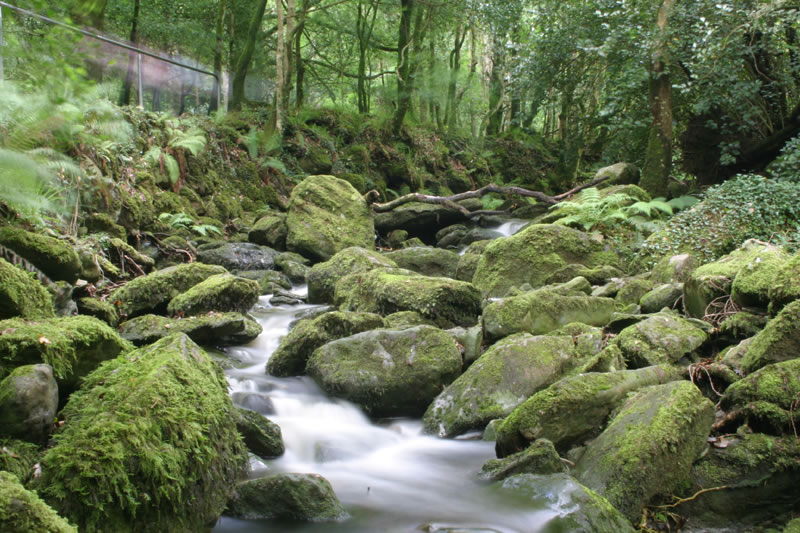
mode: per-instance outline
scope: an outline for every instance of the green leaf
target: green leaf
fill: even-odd
[[[180,176],[179,173],[179,166],[177,162],[173,156],[167,153],[163,153],[164,164],[167,170],[168,176],[171,183],[176,184]]]

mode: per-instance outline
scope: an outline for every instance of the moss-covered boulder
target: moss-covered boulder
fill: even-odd
[[[671,283],[669,284],[662,284],[657,286],[643,295],[639,301],[642,313],[655,313],[665,308],[673,309],[683,294],[683,283]]]
[[[733,283],[740,271],[744,270],[743,280],[740,285],[740,298],[745,302],[753,302],[764,307],[768,304],[768,290],[770,281],[758,274],[763,270],[759,265],[772,265],[766,270],[773,270],[774,263],[781,261],[780,257],[783,252],[775,247],[759,241],[749,240],[736,250],[714,262],[702,266],[693,271],[686,281],[684,287],[684,306],[688,315],[697,318],[703,318],[710,310],[709,305],[716,300],[731,295]]]
[[[567,470],[566,465],[562,462],[558,453],[551,442],[544,439],[539,439],[534,444],[522,451],[501,459],[491,459],[482,466],[478,476],[481,480],[498,481],[517,474],[538,474],[543,475],[560,473]]]
[[[669,363],[674,363],[685,357],[689,356],[705,342],[709,336],[699,321],[686,319],[674,313],[666,311],[652,316],[633,325],[627,327],[620,332],[615,341],[621,349],[629,368],[638,368]]]
[[[545,284],[564,283],[576,277],[583,277],[589,281],[592,285],[603,285],[613,278],[622,278],[624,275],[623,271],[614,266],[608,265],[603,265],[590,268],[580,264],[573,264],[567,265],[556,271],[544,281]]]
[[[773,280],[769,291],[770,305],[773,312],[779,311],[782,307],[795,300],[800,299],[800,253],[796,253],[783,264],[776,274]]]
[[[579,481],[602,495],[632,522],[638,523],[643,508],[655,495],[668,495],[687,482],[692,464],[706,447],[706,443],[714,417],[714,407],[693,383],[683,381],[676,381],[661,385],[655,385],[641,390],[625,402],[604,432],[589,445],[573,471]]]
[[[17,226],[9,226],[0,227],[0,246],[11,250],[18,256],[28,261],[52,280],[73,283],[78,279],[81,271],[81,260],[72,245],[62,240],[39,233],[28,232]]]
[[[767,308],[770,302],[770,293],[781,270],[790,257],[783,249],[775,246],[762,244],[763,249],[755,258],[743,265],[736,275],[731,285],[731,297],[736,304],[742,307],[752,307]]]
[[[222,313],[212,312],[207,314],[180,318],[170,317],[165,317],[158,315],[143,315],[124,322],[119,328],[120,336],[137,346],[141,346],[155,342],[160,339],[176,333],[185,333],[195,342],[202,345],[217,346],[226,346],[247,344],[256,338],[263,331],[261,325],[249,316],[236,312],[228,312]]]
[[[52,298],[43,285],[30,274],[0,258],[0,319],[18,317],[31,319],[55,317],[55,313]]]
[[[742,360],[742,370],[751,373],[768,364],[800,358],[800,301],[795,301],[784,307],[778,315],[767,323],[763,330],[754,337]]]
[[[178,334],[107,362],[86,378],[81,390],[73,394],[62,413],[66,423],[55,436],[55,445],[48,450],[41,462],[42,474],[34,486],[47,502],[85,531],[182,531],[201,531],[220,515],[247,463],[247,456],[236,428],[233,408],[223,373],[204,351],[186,336]]]
[[[111,237],[125,240],[127,236],[125,228],[115,222],[112,217],[105,213],[93,213],[85,216],[81,222],[82,225],[86,227],[88,233],[106,233]]]
[[[80,314],[85,315],[92,316],[103,321],[112,327],[116,327],[119,322],[119,314],[114,305],[107,301],[96,298],[88,297],[84,297],[76,300],[77,309]]]
[[[307,372],[328,394],[346,399],[360,405],[373,416],[419,416],[438,393],[459,375],[462,365],[460,353],[451,336],[440,330],[427,325],[403,330],[377,330],[365,332],[331,342],[317,349],[307,363]]]
[[[552,508],[557,509],[553,517],[547,521],[545,527],[547,531],[560,531],[574,533],[632,533],[636,531],[627,519],[604,498],[596,492],[581,484],[572,477],[563,473],[548,475],[518,474],[503,481],[501,491],[510,501],[536,501],[538,506],[543,500]]]
[[[225,515],[247,519],[280,519],[309,522],[328,522],[344,520],[348,516],[329,482],[318,474],[281,473],[242,482],[236,487],[236,496],[229,502]]]
[[[93,317],[77,316],[35,321],[27,321],[19,319],[0,320],[0,377],[5,377],[14,368],[21,365],[44,363],[50,365],[57,380],[62,397],[77,387],[81,379],[94,369],[102,362],[113,358],[132,349],[132,345],[123,339],[108,325]]]
[[[400,311],[414,311],[436,323],[438,327],[447,328],[455,326],[472,326],[476,324],[481,313],[481,293],[470,283],[443,278],[422,276],[408,270],[380,268],[366,272],[348,275],[339,280],[336,284],[334,292],[334,304],[345,310],[376,313],[384,316]]]
[[[38,365],[25,365],[16,368],[0,382],[0,436],[26,440],[33,442],[44,442],[51,433],[58,405],[58,387],[50,365],[40,364]]]
[[[417,312],[413,311],[400,311],[386,316],[384,319],[385,327],[389,329],[402,329],[422,325],[437,326],[434,322],[424,317]]]
[[[787,523],[782,533],[800,533],[800,518],[789,521],[791,522]]]
[[[288,249],[316,261],[326,261],[338,252],[352,246],[374,249],[375,230],[372,216],[366,202],[354,187],[346,181],[332,176],[321,175],[308,177],[294,188],[290,198],[286,223],[288,228],[287,243]]]
[[[680,255],[668,256],[663,258],[657,262],[650,273],[650,279],[657,283],[684,283],[692,272],[699,266],[698,260],[693,256],[689,254],[678,254]]]
[[[745,311],[741,311],[735,313],[724,320],[719,327],[719,337],[724,342],[731,344],[737,343],[747,338],[753,337],[763,330],[770,319],[765,315],[752,313]]]
[[[421,237],[432,242],[437,232],[443,228],[455,224],[465,222],[467,219],[465,215],[459,211],[446,206],[414,202],[410,202],[387,212],[375,214],[375,229],[382,235],[387,235],[394,230],[405,230],[410,236]]]
[[[564,451],[599,433],[611,412],[623,402],[629,393],[648,386],[662,384],[679,379],[679,370],[666,367],[651,367],[635,370],[624,370],[616,372],[579,374],[567,377],[534,394],[512,412],[498,427],[496,433],[496,452],[499,458],[518,452],[539,439],[546,439],[554,444],[557,449]]]
[[[799,495],[797,480],[800,475],[800,444],[794,436],[778,438],[758,433],[733,435],[716,438],[708,453],[693,466],[691,474],[691,484],[678,495],[689,499],[674,510],[699,529],[753,531],[783,515],[789,514],[796,510]]]
[[[481,257],[486,248],[492,241],[488,240],[484,240],[474,242],[467,247],[463,254],[460,255],[455,278],[462,281],[472,282],[474,275]]]
[[[428,276],[439,276],[443,277],[456,278],[456,272],[460,257],[457,253],[439,248],[425,247],[410,247],[384,254],[400,267],[409,270]]]
[[[328,260],[313,266],[307,277],[308,287],[308,297],[310,303],[333,303],[335,285],[341,278],[349,274],[359,273],[382,267],[387,268],[397,267],[397,263],[377,252],[359,247],[349,247],[338,252]]]
[[[237,272],[236,275],[243,278],[258,281],[262,294],[274,294],[278,289],[287,290],[291,290],[292,286],[292,282],[284,273],[273,270],[254,270],[250,271],[245,271]]]
[[[747,424],[755,430],[776,434],[792,431],[795,426],[793,421],[796,414],[798,397],[800,397],[800,357],[787,361],[768,365],[732,384],[725,392],[721,400],[721,406],[728,413],[728,419]]]
[[[293,252],[285,252],[276,256],[276,265],[292,282],[300,284],[305,284],[311,268],[308,266],[309,260]]]
[[[270,247],[279,250],[285,249],[288,230],[286,226],[286,216],[283,214],[269,214],[257,220],[248,233],[248,238],[249,242]]]
[[[35,492],[25,489],[16,476],[9,472],[0,471],[0,530],[9,533],[31,533],[36,532],[59,533],[77,533],[78,529],[60,516],[40,498]]]
[[[110,300],[119,306],[120,314],[129,318],[149,313],[166,314],[168,303],[174,298],[197,284],[213,275],[225,273],[226,269],[222,266],[199,263],[189,263],[166,268],[132,280],[110,294]]]
[[[473,282],[479,289],[489,296],[495,297],[502,296],[512,287],[519,287],[526,283],[536,288],[542,286],[553,273],[571,263],[579,263],[589,267],[604,265],[616,265],[619,261],[615,254],[606,250],[603,243],[578,230],[558,225],[533,225],[508,238],[494,240],[487,246],[478,263]]]
[[[249,451],[262,458],[274,458],[284,454],[285,448],[280,427],[260,413],[245,408],[237,407],[234,413],[237,429],[244,439],[244,443]]]
[[[575,350],[572,338],[538,336],[522,333],[504,339],[493,345],[485,352],[460,376],[436,397],[423,416],[423,427],[426,432],[443,437],[453,437],[472,429],[482,429],[493,419],[505,417],[535,392],[548,386],[579,365],[582,360]]]
[[[256,304],[261,293],[260,285],[255,281],[225,273],[211,276],[172,299],[167,306],[167,312],[173,316],[186,316],[199,315],[212,312],[231,312],[246,313]]]
[[[313,319],[301,321],[292,329],[286,337],[282,338],[278,347],[267,362],[266,367],[267,373],[277,376],[297,376],[305,373],[306,364],[313,351],[331,341],[366,331],[385,327],[384,320],[378,315],[370,313],[354,313],[337,311],[326,313]]]
[[[279,252],[269,247],[247,242],[215,242],[202,245],[198,248],[197,260],[202,263],[222,266],[231,271],[264,270],[274,269],[275,259]]]
[[[608,298],[590,296],[577,292],[569,292],[562,294],[555,290],[542,289],[523,293],[517,296],[508,297],[492,303],[485,308],[482,319],[486,337],[490,339],[497,339],[519,332],[525,332],[535,335],[545,334],[572,322],[578,322],[595,326],[604,326],[610,321],[615,310],[615,300]]]
[[[615,297],[615,299],[621,307],[628,305],[638,305],[642,297],[655,287],[655,283],[649,279],[641,278],[630,278],[622,281]]]
[[[0,450],[4,450],[0,455],[0,471],[4,471],[9,472],[15,475],[24,483],[34,474],[34,466],[38,461],[40,457],[40,445],[27,441],[16,439],[11,439],[0,437]]]

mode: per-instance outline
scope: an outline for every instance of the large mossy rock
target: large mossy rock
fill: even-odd
[[[289,331],[288,335],[281,340],[278,347],[267,362],[266,371],[271,375],[284,377],[304,374],[307,360],[316,349],[331,341],[366,331],[385,327],[384,320],[378,315],[370,313],[353,313],[337,311],[327,313],[315,318],[301,321]]]
[[[714,418],[714,407],[694,384],[683,380],[644,388],[626,401],[604,432],[589,445],[573,471],[579,481],[602,495],[633,523],[638,523],[643,508],[655,495],[668,495],[687,482],[691,466],[705,448]]]
[[[216,265],[208,265],[201,263],[189,263],[166,268],[142,277],[136,278],[113,292],[110,297],[111,301],[118,302],[120,314],[129,318],[149,313],[160,314],[166,313],[168,303],[175,297],[211,276],[227,272],[224,267]]]
[[[236,481],[247,465],[247,456],[236,428],[234,413],[223,373],[204,351],[186,336],[178,334],[108,362],[87,377],[81,389],[72,395],[62,413],[66,422],[42,460],[42,474],[34,486],[44,499],[85,531],[159,531],[170,532],[201,531],[218,517],[233,493]]]
[[[710,337],[698,321],[685,319],[673,312],[659,313],[626,328],[621,331],[614,341],[621,349],[627,364],[629,368],[640,368],[655,365],[674,363],[685,357],[689,356],[705,342]]]
[[[222,266],[229,271],[270,270],[275,268],[275,259],[279,252],[266,246],[261,246],[253,243],[229,242],[231,243],[217,242],[200,246],[197,255],[197,260],[205,264]]]
[[[484,428],[491,420],[505,417],[535,392],[544,388],[561,378],[565,373],[578,366],[582,360],[575,350],[572,338],[539,336],[522,333],[504,339],[493,345],[459,377],[436,397],[423,416],[423,426],[426,432],[443,437],[454,437],[468,430]]]
[[[241,434],[248,450],[261,458],[274,458],[284,454],[285,448],[280,427],[260,413],[237,406],[234,413],[237,429]]]
[[[32,319],[55,317],[55,313],[52,298],[43,285],[30,274],[0,258],[0,319],[17,317]]]
[[[753,338],[742,360],[742,369],[747,373],[751,373],[768,364],[800,358],[800,301],[795,301],[783,308],[779,314],[767,323],[766,327]]]
[[[440,391],[459,375],[462,365],[461,356],[451,336],[445,332],[429,326],[420,326],[403,330],[373,330],[331,342],[316,350],[308,361],[307,372],[328,394],[346,399],[360,405],[372,416],[419,416]]]
[[[321,175],[307,177],[293,189],[289,203],[286,223],[288,228],[287,243],[288,249],[316,261],[326,261],[339,251],[352,246],[374,249],[375,230],[372,216],[366,202],[354,187],[346,181],[332,176]]]
[[[736,250],[714,262],[706,264],[694,270],[684,284],[684,307],[688,315],[697,318],[703,318],[709,310],[709,305],[716,300],[730,295],[735,278],[742,270],[742,277],[739,283],[739,293],[740,305],[757,305],[765,308],[769,304],[768,291],[777,270],[777,265],[785,261],[782,250],[774,246],[754,240],[749,240]]]
[[[535,288],[542,286],[552,274],[569,264],[578,263],[588,267],[604,265],[616,265],[619,261],[615,254],[606,250],[601,242],[580,231],[560,225],[532,225],[510,237],[493,241],[487,246],[479,261],[472,282],[482,291],[490,297],[504,296],[511,287],[519,287],[526,283]]]
[[[483,313],[483,322],[486,338],[497,339],[519,332],[525,332],[535,335],[545,334],[569,323],[578,322],[594,326],[604,326],[610,322],[615,309],[615,300],[608,298],[589,296],[576,291],[562,294],[555,290],[539,289],[499,300],[488,305]]]
[[[288,230],[286,226],[286,216],[283,214],[269,214],[257,220],[248,233],[248,241],[260,245],[268,246],[280,250],[285,249]]]
[[[750,434],[745,433],[735,436],[729,436],[716,440],[717,446],[710,447],[709,452],[692,467],[691,484],[682,494],[691,499],[676,508],[677,512],[688,519],[694,528],[733,531],[752,531],[782,515],[795,511],[800,495],[797,480],[800,476],[800,443],[793,435],[782,438],[773,437],[758,433]],[[711,490],[719,487],[725,490]]]
[[[384,316],[401,311],[414,311],[443,328],[458,326],[470,327],[476,324],[481,313],[481,293],[470,283],[443,278],[422,276],[408,270],[380,268],[346,276],[337,282],[334,293],[334,304],[344,310],[377,313]]]
[[[410,247],[404,249],[386,253],[385,256],[395,262],[399,267],[419,273],[428,276],[438,276],[456,279],[456,272],[460,257],[457,253],[439,248],[425,247]]]
[[[180,318],[173,318],[156,315],[143,315],[124,322],[119,328],[120,336],[138,346],[149,344],[176,333],[185,333],[195,342],[202,345],[221,346],[241,345],[249,343],[262,333],[262,328],[260,324],[248,316],[241,313],[233,312],[220,313],[214,312],[203,315]]]
[[[348,516],[329,482],[321,476],[314,474],[282,473],[242,482],[237,486],[236,495],[229,503],[225,514],[235,517],[249,519],[283,519],[308,522],[324,522],[341,521]]]
[[[167,307],[167,312],[173,316],[185,316],[200,315],[211,312],[230,312],[247,313],[257,302],[261,292],[259,282],[224,273],[211,276],[178,295],[170,301]]]
[[[545,439],[539,439],[534,444],[522,451],[500,459],[491,459],[483,465],[478,475],[481,480],[498,481],[517,474],[537,474],[541,475],[561,473],[567,470],[566,466],[561,460],[560,456],[551,442]]]
[[[553,517],[546,524],[546,531],[577,533],[632,533],[636,531],[627,519],[604,498],[596,492],[583,485],[567,474],[559,473],[551,475],[518,474],[507,479],[501,484],[501,491],[508,496],[508,500],[532,500],[539,503],[543,500],[556,510]]]
[[[5,377],[14,368],[21,365],[43,363],[50,365],[58,382],[62,396],[77,387],[81,379],[92,371],[102,362],[113,358],[132,349],[132,345],[123,339],[105,323],[93,317],[76,316],[35,321],[12,319],[0,321],[0,377]]]
[[[333,303],[335,284],[343,277],[349,274],[362,273],[377,268],[390,268],[397,267],[396,263],[377,252],[359,247],[349,247],[338,252],[328,260],[313,266],[307,277],[308,287],[308,298],[310,303]]]
[[[481,257],[486,248],[492,240],[483,240],[471,243],[460,257],[457,267],[455,279],[463,281],[472,282],[474,275]]]
[[[29,232],[14,226],[0,227],[0,245],[11,250],[17,255],[28,261],[52,280],[73,283],[78,279],[81,271],[81,262],[77,253],[70,244],[61,240],[38,233]]]
[[[58,387],[50,365],[38,364],[40,365],[25,365],[16,368],[0,382],[0,436],[21,439],[33,442],[44,442],[52,431],[58,404]]]
[[[745,422],[755,430],[770,433],[790,432],[794,429],[798,398],[800,398],[800,357],[787,361],[768,365],[729,386],[723,395],[720,403],[724,410],[733,413],[735,419]]]
[[[390,211],[376,214],[375,219],[375,227],[381,235],[387,235],[391,232],[397,230],[407,231],[410,236],[421,237],[432,241],[438,231],[448,226],[467,221],[466,216],[461,212],[446,206],[425,203],[409,202]]]
[[[783,264],[776,274],[769,291],[770,305],[773,312],[779,311],[782,307],[795,300],[800,299],[800,253],[796,253]]]
[[[6,452],[0,454],[0,471],[4,471],[12,473],[17,476],[20,480],[27,481],[34,473],[35,465],[38,461],[41,455],[40,450],[40,445],[27,441],[16,439],[11,439],[0,437],[0,448]]]
[[[564,451],[599,433],[609,416],[626,398],[628,394],[642,388],[679,379],[679,370],[667,367],[650,367],[641,369],[604,373],[589,373],[566,377],[545,389],[534,394],[512,412],[499,426],[496,433],[496,452],[499,458],[516,453],[530,444],[541,439],[546,439],[558,449]]]
[[[16,476],[10,472],[0,471],[0,530],[6,533],[32,533],[36,532],[49,533],[78,533],[78,529],[60,516],[40,498],[35,492],[25,489]]]

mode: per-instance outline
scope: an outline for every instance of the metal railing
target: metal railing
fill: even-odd
[[[2,10],[4,7],[19,13],[66,29],[114,46],[136,53],[137,71],[138,102],[139,106],[143,106],[143,98],[142,94],[143,86],[142,55],[176,66],[213,77],[215,81],[216,90],[214,96],[216,108],[220,110],[222,103],[222,81],[218,73],[206,70],[148,51],[127,43],[101,35],[97,33],[65,23],[37,13],[0,1],[0,80],[3,80],[3,56],[2,52],[3,40]]]

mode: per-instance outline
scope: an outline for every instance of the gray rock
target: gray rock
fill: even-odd
[[[200,246],[198,250],[197,261],[211,265],[220,265],[230,271],[267,270],[275,269],[275,258],[279,252],[266,246],[262,246],[252,243],[226,243],[216,242]]]
[[[16,438],[33,442],[44,442],[52,431],[58,404],[58,386],[54,377],[52,367],[45,364],[19,366],[0,382],[0,433],[5,437]]]

